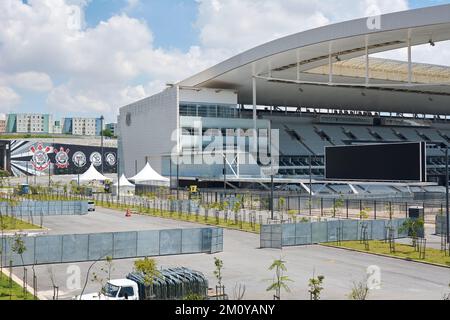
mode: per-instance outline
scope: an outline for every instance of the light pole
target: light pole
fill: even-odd
[[[312,216],[312,157],[313,156],[309,155],[309,215]]]
[[[103,127],[104,118],[103,114],[100,118],[100,125],[101,143],[101,170],[102,176],[104,173],[104,153],[103,136],[104,132]]]
[[[450,244],[450,227],[449,198],[449,153],[448,149],[449,150],[448,146],[445,147],[446,167],[446,216],[446,231],[447,243]],[[450,245],[449,247],[449,253],[450,251]]]

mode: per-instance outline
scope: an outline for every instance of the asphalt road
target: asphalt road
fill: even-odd
[[[282,294],[282,299],[309,299],[307,283],[313,274],[325,276],[322,299],[346,299],[352,288],[354,282],[361,281],[366,275],[367,267],[375,265],[381,269],[381,289],[370,291],[369,299],[442,299],[443,295],[449,291],[450,269],[359,253],[319,246],[291,247],[282,250],[266,249],[259,249],[259,235],[229,230],[224,231],[224,252],[214,255],[202,254],[159,257],[155,258],[161,268],[185,266],[202,272],[209,278],[211,288],[215,285],[214,270],[214,256],[224,260],[223,281],[231,298],[236,284],[244,284],[246,288],[245,299],[272,299],[272,293],[265,292],[274,273],[267,270],[273,260],[282,257],[287,263],[287,275],[294,281],[288,284],[292,292]],[[101,208],[98,212],[83,217],[47,217],[43,224],[50,229],[49,234],[102,232],[142,230],[193,227],[201,226],[195,224],[142,216],[134,216],[126,219],[123,214]],[[80,289],[74,289],[68,280],[75,280],[75,285],[83,286],[90,263],[46,266],[36,266],[39,294],[49,299],[53,296],[52,277],[54,283],[59,286],[60,299],[68,299],[80,293]],[[119,260],[114,262],[112,278],[122,278],[132,271],[134,260]],[[95,292],[99,290],[99,284],[88,280],[86,292]],[[102,262],[94,266],[92,271],[101,275]],[[21,278],[23,268],[15,268],[14,273]],[[69,274],[79,268],[80,272],[79,277]],[[28,273],[31,284],[31,267]]]

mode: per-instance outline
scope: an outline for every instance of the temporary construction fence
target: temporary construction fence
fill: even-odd
[[[404,238],[408,236],[408,230],[403,230],[402,227],[407,219],[395,219],[391,220],[337,220],[317,222],[310,222],[291,224],[282,224],[264,225],[261,227],[260,240],[260,248],[281,248],[287,246],[297,246],[331,242],[348,241],[353,241],[365,239],[378,240],[384,240],[388,238],[390,231],[393,238]]]
[[[185,268],[175,268],[160,271],[158,275],[154,278],[151,290],[147,290],[142,274],[136,273],[130,273],[127,277],[127,279],[135,281],[138,285],[139,295],[142,300],[148,299],[157,300],[180,300],[185,299],[190,295],[196,295],[205,298],[207,297],[208,287],[208,280],[202,273]],[[151,298],[147,296],[151,294]]]
[[[0,202],[0,214],[7,215],[20,218],[34,216],[46,216],[69,215],[84,215],[88,213],[88,201],[39,201],[28,200],[24,201],[20,201],[16,203],[12,203],[8,201]]]
[[[223,229],[211,227],[207,228],[178,229],[170,230],[157,230],[109,233],[76,234],[64,235],[50,235],[30,237],[0,237],[2,250],[1,262],[2,266],[20,266],[95,261],[111,257],[115,259],[123,259],[143,257],[202,253],[215,253],[223,251]],[[13,245],[19,240],[22,242],[25,249],[22,255],[18,254]]]
[[[436,235],[445,235],[447,232],[447,216],[445,215],[437,215],[436,218],[436,227],[435,232],[436,230]]]

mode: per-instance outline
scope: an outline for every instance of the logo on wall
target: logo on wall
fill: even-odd
[[[72,162],[79,168],[81,168],[85,166],[87,161],[86,155],[83,152],[79,151],[75,153],[74,154],[72,158]]]
[[[62,146],[59,151],[57,150],[55,150],[55,155],[56,153],[55,159],[57,168],[62,169],[67,169],[69,166],[69,155],[70,149],[66,149],[66,151]]]
[[[106,160],[107,164],[112,167],[115,166],[116,162],[116,157],[113,153],[109,153],[108,155],[107,153]]]
[[[51,146],[46,146],[44,147],[42,143],[38,143],[36,148],[33,144],[33,146],[31,146],[30,150],[33,154],[31,161],[31,163],[35,170],[39,171],[43,171],[47,169],[50,165],[51,162],[49,157],[48,154],[51,150]]]
[[[99,152],[95,152],[91,154],[90,158],[90,162],[92,163],[97,167],[102,165],[102,157],[100,153]]]

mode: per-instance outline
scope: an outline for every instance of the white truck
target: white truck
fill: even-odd
[[[152,289],[148,288],[145,284],[143,276],[138,273],[130,273],[125,279],[111,280],[102,288],[101,293],[92,293],[74,297],[73,300],[146,300],[151,291],[151,299],[156,300],[181,300],[190,295],[196,295],[206,298],[208,295],[208,280],[202,273],[185,268],[172,268],[160,271],[158,276],[154,278]]]
[[[100,293],[92,293],[74,297],[73,300],[140,300],[139,296],[139,292],[137,283],[131,280],[125,279],[119,279],[117,280],[111,280],[107,282]]]

